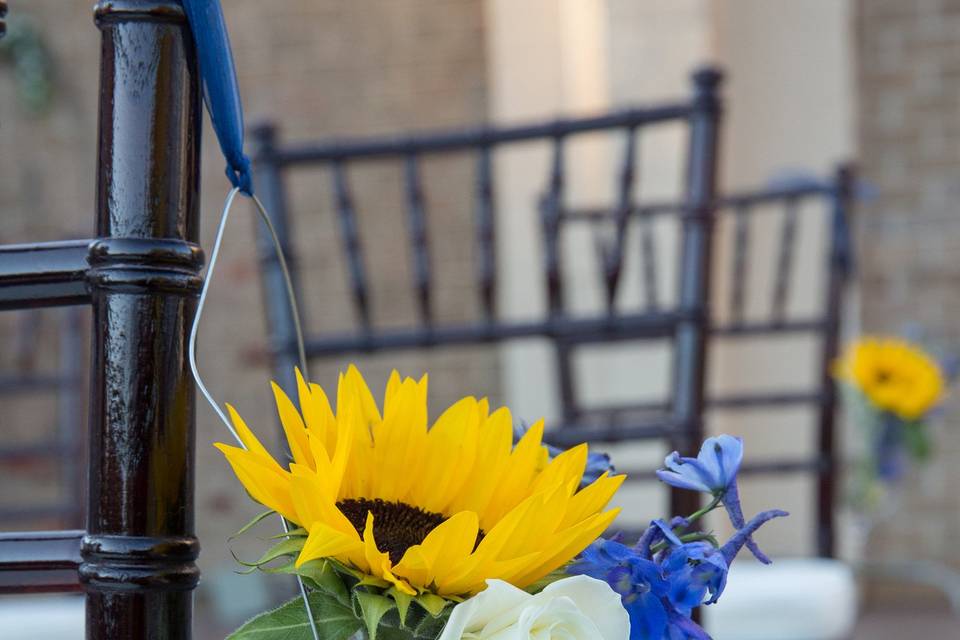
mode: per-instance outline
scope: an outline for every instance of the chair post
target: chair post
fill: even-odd
[[[261,269],[262,289],[270,344],[273,379],[289,394],[296,394],[296,385],[294,370],[299,364],[294,317],[288,300],[281,263],[266,225],[258,218],[256,222],[257,245]],[[299,298],[296,258],[291,241],[291,222],[287,212],[285,194],[281,171],[275,160],[277,128],[269,122],[257,126],[251,131],[255,148],[255,188],[269,214],[288,265],[295,292]]]
[[[87,283],[93,303],[93,324],[88,523],[81,549],[80,578],[87,594],[86,637],[91,640],[180,640],[191,638],[193,591],[200,577],[195,561],[199,548],[194,529],[195,397],[187,356],[188,334],[201,282],[202,251],[198,245],[199,163],[201,111],[200,85],[193,42],[179,0],[103,0],[95,9],[96,26],[102,31],[97,204],[97,240],[89,246]]]
[[[840,330],[843,297],[851,266],[852,239],[850,234],[849,215],[854,194],[855,176],[851,165],[841,165],[836,171],[827,274],[827,293],[825,315],[825,325],[820,364],[820,388],[823,394],[819,412],[818,449],[821,465],[817,487],[817,554],[822,557],[833,557],[835,553],[836,524],[835,501],[837,486],[836,432],[835,427],[837,403],[836,385],[832,375],[832,366],[839,354]]]
[[[677,450],[686,455],[696,454],[693,448],[703,439],[704,429],[703,415],[704,411],[707,336],[710,324],[709,303],[710,297],[712,238],[719,124],[722,106],[717,92],[723,75],[714,68],[704,68],[694,73],[693,80],[695,93],[690,121],[690,136],[685,201],[687,206],[683,222],[683,234],[681,247],[679,309],[687,317],[680,322],[675,335],[673,379],[673,411],[679,430],[671,444]],[[701,497],[694,492],[671,489],[671,512],[680,515],[693,513],[701,505]]]

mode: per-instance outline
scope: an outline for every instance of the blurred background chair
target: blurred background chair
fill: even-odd
[[[83,338],[86,328],[80,311],[74,307],[57,311],[35,310],[21,312],[6,319],[14,329],[7,340],[9,346],[6,370],[0,370],[0,395],[6,403],[22,402],[29,404],[36,419],[27,425],[5,424],[3,441],[0,445],[0,471],[10,485],[25,480],[33,483],[18,491],[6,491],[0,509],[0,530],[79,529],[84,523],[84,470],[86,435],[80,428],[85,422],[85,369],[86,357]],[[47,502],[39,501],[37,496],[47,496]]]
[[[9,563],[15,574],[0,570],[0,593],[24,593],[51,581],[51,571],[41,560],[59,555],[59,540],[71,546],[85,524],[87,439],[85,431],[88,356],[85,348],[88,329],[81,308],[68,307],[56,310],[32,310],[3,314],[4,327],[10,330],[0,372],[0,399],[7,411],[27,412],[34,418],[28,422],[6,420],[0,415],[3,439],[0,449],[0,475],[4,480],[3,501],[0,505],[0,531],[59,531],[64,533],[22,534],[21,553],[36,553],[38,572],[25,571],[20,558],[0,557],[0,567]],[[4,629],[3,637],[14,640],[32,638],[83,638],[84,599],[78,595],[51,595],[11,596],[0,599],[0,629]],[[3,534],[4,543],[17,544],[17,534]],[[75,569],[63,566],[64,583]]]
[[[844,459],[836,428],[837,399],[832,370],[839,348],[846,287],[851,277],[854,260],[850,218],[857,188],[851,168],[843,166],[827,179],[804,176],[775,180],[768,188],[750,193],[724,195],[719,199],[717,221],[728,228],[717,235],[727,265],[717,265],[727,300],[715,299],[710,335],[713,348],[722,349],[726,343],[762,338],[762,348],[775,347],[777,343],[806,338],[804,345],[814,353],[807,381],[787,387],[771,387],[761,370],[744,372],[733,394],[725,380],[715,381],[720,388],[708,391],[708,407],[720,425],[735,425],[742,412],[804,409],[811,422],[800,439],[808,444],[797,454],[794,434],[785,434],[782,452],[767,460],[753,452],[744,472],[767,481],[792,475],[813,478],[812,523],[794,522],[792,526],[808,526],[816,558],[778,558],[770,568],[746,560],[733,564],[724,600],[704,610],[705,622],[715,640],[844,640],[850,637],[858,616],[858,589],[852,567],[837,560],[838,536],[837,520],[843,490],[840,481]],[[797,282],[802,269],[814,270],[817,295],[804,304]],[[764,224],[773,248],[759,260],[750,238],[759,235]],[[773,418],[765,428],[782,431],[790,422]],[[762,281],[749,277],[756,272],[770,274]],[[803,232],[816,241],[802,243]]]
[[[296,167],[326,168],[331,182],[356,320],[356,332],[340,335],[306,335],[307,358],[473,344],[494,344],[513,339],[544,337],[552,343],[558,364],[564,419],[548,431],[545,439],[559,446],[585,442],[616,442],[655,438],[667,441],[672,448],[691,453],[703,437],[702,418],[711,255],[711,239],[719,111],[719,72],[708,68],[695,73],[693,100],[574,120],[562,120],[520,127],[449,131],[377,139],[341,140],[325,143],[280,143],[272,125],[255,130],[257,189],[270,212],[288,260],[297,274],[294,222],[286,204],[284,172]],[[673,207],[682,229],[677,237],[682,266],[672,307],[653,301],[641,308],[624,311],[616,306],[624,255],[622,242],[613,242],[604,254],[608,303],[597,315],[573,314],[566,298],[578,295],[567,279],[563,264],[561,234],[564,222],[568,143],[579,135],[599,132],[622,137],[626,149],[621,179],[625,206],[632,201],[636,133],[666,123],[683,123],[689,130],[684,197]],[[519,322],[498,315],[494,158],[505,146],[549,144],[551,158],[538,205],[542,249],[542,278],[547,294],[546,316]],[[428,217],[421,163],[425,157],[442,156],[462,152],[474,157],[476,277],[474,287],[483,316],[459,325],[435,322]],[[349,170],[359,164],[376,160],[401,164],[407,223],[406,241],[412,261],[410,291],[415,298],[420,320],[413,326],[386,329],[371,322],[371,305],[363,239],[358,232],[358,218],[369,213],[357,210],[349,182]],[[572,350],[584,345],[666,339],[672,344],[672,396],[666,403],[640,415],[618,414],[619,420],[589,420],[577,410],[578,382],[569,365]],[[297,360],[293,321],[288,306],[280,268],[264,226],[258,226],[262,280],[272,349],[274,378],[289,391],[295,390],[293,375]],[[678,490],[671,497],[676,513],[695,511],[699,496]],[[297,282],[308,279],[300,272]]]
[[[593,119],[552,122],[520,128],[441,132],[325,143],[279,142],[274,126],[264,125],[256,131],[259,186],[299,283],[311,280],[300,270],[296,227],[308,221],[294,220],[287,206],[284,173],[295,167],[322,168],[328,171],[358,331],[347,335],[308,334],[307,355],[312,358],[501,341],[543,335],[553,345],[562,419],[546,437],[560,446],[585,441],[610,445],[658,438],[687,453],[700,438],[705,410],[728,414],[759,409],[808,407],[814,415],[812,456],[790,452],[765,460],[753,455],[743,474],[810,476],[815,481],[813,548],[820,559],[786,560],[764,575],[777,584],[800,584],[811,591],[802,608],[784,609],[776,590],[765,588],[748,564],[731,574],[732,599],[708,619],[720,639],[747,640],[752,632],[740,623],[774,607],[783,639],[840,640],[850,633],[856,616],[856,587],[850,567],[835,561],[838,456],[835,429],[836,398],[830,369],[838,351],[844,287],[850,275],[852,252],[849,220],[853,175],[845,166],[827,179],[806,178],[780,181],[763,190],[712,197],[697,180],[712,179],[714,149],[693,137],[689,151],[686,200],[649,202],[636,195],[636,129],[652,124],[651,110],[640,109]],[[543,141],[551,143],[551,160],[540,198],[530,207],[539,213],[539,246],[529,248],[542,254],[540,275],[547,297],[547,316],[528,323],[515,323],[498,315],[494,159],[499,147]],[[473,284],[483,315],[471,324],[447,325],[435,322],[425,191],[430,190],[420,171],[421,157],[465,151],[475,157],[475,238],[477,269]],[[358,219],[370,213],[357,209],[349,184],[349,168],[370,161],[390,161],[402,166],[412,280],[409,290],[420,313],[416,326],[383,328],[371,322],[369,276]],[[574,364],[578,348],[666,337],[672,349],[673,396],[659,401],[587,406],[581,390],[584,376]],[[704,391],[709,346],[748,339],[783,340],[799,335],[809,336],[816,353],[812,387],[769,389],[764,380],[743,380],[738,392]],[[577,133],[601,130],[623,137],[615,180],[618,195],[612,207],[578,207],[567,204],[563,191],[568,178],[564,143]],[[285,297],[280,267],[264,227],[258,224],[261,274],[276,379],[291,391],[297,358],[293,323]],[[564,237],[580,225],[592,234],[594,271],[602,279],[603,305],[592,315],[571,308],[570,299],[579,293],[568,280]],[[823,279],[816,304],[798,317],[792,304],[797,270],[811,267],[811,256],[798,255],[799,229],[807,217],[823,235],[812,259]],[[657,224],[678,226],[681,266],[675,279],[663,278],[664,257],[678,254],[659,245]],[[761,263],[750,246],[759,224],[775,230],[775,250]],[[640,305],[624,305],[627,269],[639,267]],[[652,479],[652,468],[637,466],[629,457],[617,457],[618,469],[641,481]],[[756,269],[773,274],[768,292],[750,291]],[[639,235],[639,265],[630,251],[629,234]],[[762,314],[754,313],[756,299],[763,299]],[[684,512],[684,505],[674,498],[674,512]],[[662,291],[665,279],[677,290]],[[712,292],[712,276],[722,287]]]
[[[716,202],[714,243],[716,292],[711,305],[709,339],[711,348],[750,339],[764,339],[767,345],[800,335],[814,338],[809,344],[818,354],[813,360],[812,385],[773,389],[759,376],[743,375],[736,393],[723,389],[707,389],[706,408],[727,418],[752,410],[809,407],[814,421],[812,457],[787,453],[775,459],[763,460],[753,454],[743,470],[744,475],[812,474],[816,481],[813,535],[815,554],[826,559],[836,554],[836,496],[840,459],[835,428],[837,401],[831,366],[838,355],[845,289],[850,277],[853,259],[849,220],[856,182],[851,169],[843,165],[829,178],[804,177],[780,180],[758,191],[719,195]],[[600,207],[563,210],[560,223],[567,225],[584,224],[593,228],[600,247],[604,236],[616,238],[615,246],[621,247],[631,224],[638,226],[644,248],[643,275],[649,304],[656,307],[657,260],[653,227],[658,217],[680,214],[683,206],[670,202],[637,207],[626,199],[614,209]],[[564,409],[573,421],[617,425],[625,415],[664,411],[667,406],[650,403],[618,406],[586,407],[574,403]],[[797,270],[814,268],[822,279],[816,289],[821,298],[797,313],[795,306]],[[822,240],[804,248],[812,255],[801,255],[800,226],[806,218],[813,233],[822,235]],[[763,224],[768,237],[774,237],[773,250],[757,257],[754,245]],[[573,368],[569,352],[561,350],[558,365],[563,372]],[[767,282],[758,282],[753,276],[756,271],[771,274]],[[607,282],[615,281],[615,268],[607,270]]]

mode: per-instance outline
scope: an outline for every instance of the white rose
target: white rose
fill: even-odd
[[[586,576],[574,576],[552,583],[539,593],[532,595],[501,580],[488,580],[486,590],[456,606],[439,640],[548,640],[562,638],[566,640],[628,640],[630,632],[629,618],[619,596],[605,582]]]

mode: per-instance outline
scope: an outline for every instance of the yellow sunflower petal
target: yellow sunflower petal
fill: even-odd
[[[401,386],[402,379],[398,371],[394,368],[389,376],[384,396],[384,416],[388,413],[395,397]]]
[[[483,516],[510,461],[513,432],[513,420],[510,411],[505,408],[501,408],[488,417],[480,427],[476,458],[479,462],[471,469],[461,494],[455,497],[448,509],[453,512],[473,511],[481,515],[481,527],[487,530],[492,525]]]
[[[469,471],[473,468],[477,453],[480,420],[477,401],[471,397],[466,397],[454,404],[441,415],[428,432],[425,442],[425,462],[422,473],[416,475],[413,490],[409,497],[412,502],[429,512],[444,513],[467,481]]]
[[[430,532],[421,544],[409,548],[394,569],[397,575],[410,578],[415,584],[430,584],[438,576],[447,576],[460,567],[473,551],[479,531],[479,518],[474,512],[461,512],[448,519]]]
[[[416,595],[417,591],[410,586],[405,580],[396,576],[392,571],[392,563],[388,554],[379,551],[376,542],[374,532],[374,515],[368,512],[363,538],[363,546],[364,554],[372,575],[391,583],[401,591],[410,595]]]
[[[530,492],[531,483],[536,473],[543,447],[541,443],[544,425],[541,419],[531,427],[518,442],[511,455],[505,473],[498,479],[496,489],[487,508],[482,512],[481,523],[485,530],[491,527],[507,512],[523,500]]]
[[[535,582],[562,566],[600,536],[619,515],[620,509],[614,509],[604,513],[595,515],[589,519],[575,526],[554,535],[544,546],[545,551],[542,557],[534,567],[505,579],[522,588]]]
[[[412,379],[408,378],[402,382],[392,401],[389,413],[385,413],[384,420],[374,431],[374,464],[377,471],[373,478],[371,489],[376,496],[387,501],[395,501],[405,499],[418,475],[413,470],[420,469],[427,438],[427,422],[426,403],[421,394],[422,388]]]
[[[588,456],[588,448],[587,444],[582,444],[561,453],[547,463],[546,467],[537,476],[530,490],[534,493],[560,484],[566,485],[572,480],[577,480],[577,486],[582,478],[586,467]],[[547,453],[545,448],[541,448],[541,452]]]
[[[250,452],[270,460],[274,460],[271,455],[260,442],[252,432],[231,404],[227,403],[226,406],[232,422],[240,438],[244,445]]]
[[[361,571],[368,572],[370,568],[367,563],[363,543],[357,538],[353,538],[337,530],[323,522],[318,521],[309,525],[309,536],[296,561],[297,567],[312,560],[324,558],[335,558]]]
[[[346,392],[354,394],[356,399],[359,403],[361,420],[369,427],[381,421],[381,417],[372,393],[362,376],[354,365],[350,365],[345,375],[341,376],[341,382],[338,388],[338,413],[341,405],[341,393]]]
[[[352,538],[360,539],[354,527],[346,517],[336,506],[336,495],[329,479],[309,471],[298,465],[293,465],[290,481],[290,492],[292,501],[299,516],[295,521],[300,523],[320,521]]]
[[[219,443],[215,445],[225,456],[241,483],[256,501],[290,519],[296,521],[297,513],[289,493],[289,474],[281,470],[277,465],[264,462],[262,457],[240,448]]]
[[[308,529],[308,538],[298,562],[327,557],[343,562],[382,585],[385,581],[408,595],[425,592],[462,597],[481,591],[489,578],[507,579],[521,587],[570,560],[610,524],[617,511],[600,513],[624,479],[605,475],[578,492],[588,451],[581,446],[551,459],[542,443],[543,423],[536,423],[514,447],[512,415],[504,408],[491,414],[487,399],[464,398],[442,414],[431,429],[427,423],[428,378],[411,379],[392,374],[386,390],[382,416],[355,366],[340,377],[335,414],[322,390],[297,374],[300,410],[275,386],[275,398],[295,461],[283,470],[231,408],[231,414],[247,450],[218,445],[252,497]],[[361,533],[338,506],[348,501],[393,503],[376,517],[399,518],[382,524],[384,533],[405,526],[404,508],[435,514],[439,524],[417,534],[423,541],[406,549],[396,566],[377,542],[371,505],[367,509]],[[914,400],[899,405],[903,411],[912,411],[931,395],[934,384],[920,374],[901,383],[916,391]],[[396,548],[397,540],[384,540],[384,548]]]
[[[336,428],[336,420],[326,395],[319,385],[308,384],[298,369],[296,369],[296,375],[300,408],[308,433],[320,439],[328,451],[332,450],[335,444]]]
[[[600,478],[578,492],[571,498],[565,516],[561,523],[561,528],[565,528],[586,519],[592,514],[597,513],[604,509],[626,479],[626,475],[609,476],[606,471]]]
[[[285,392],[275,383],[271,383],[274,394],[280,420],[288,442],[293,459],[298,463],[312,466],[313,463],[305,426],[302,417]]]

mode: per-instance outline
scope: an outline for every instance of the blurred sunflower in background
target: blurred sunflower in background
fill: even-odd
[[[852,343],[837,363],[836,374],[838,379],[851,385],[862,393],[869,402],[879,410],[889,412],[907,422],[913,422],[921,419],[942,401],[945,390],[945,377],[939,364],[919,346],[903,339],[887,337],[865,337]]]
[[[411,596],[427,593],[449,598],[467,597],[486,588],[486,579],[501,579],[523,589],[568,563],[611,525],[619,509],[604,510],[626,476],[604,475],[581,489],[588,452],[585,444],[551,457],[542,442],[543,421],[536,423],[513,445],[513,418],[506,407],[490,412],[487,400],[467,397],[453,404],[429,427],[427,408],[427,377],[402,379],[395,370],[388,380],[382,414],[359,370],[352,366],[339,379],[335,414],[322,388],[298,376],[299,411],[277,384],[272,388],[293,461],[285,468],[270,455],[231,406],[230,417],[247,449],[217,443],[252,498],[299,526],[301,536],[294,535],[296,569],[317,560],[333,561],[368,584]]]

